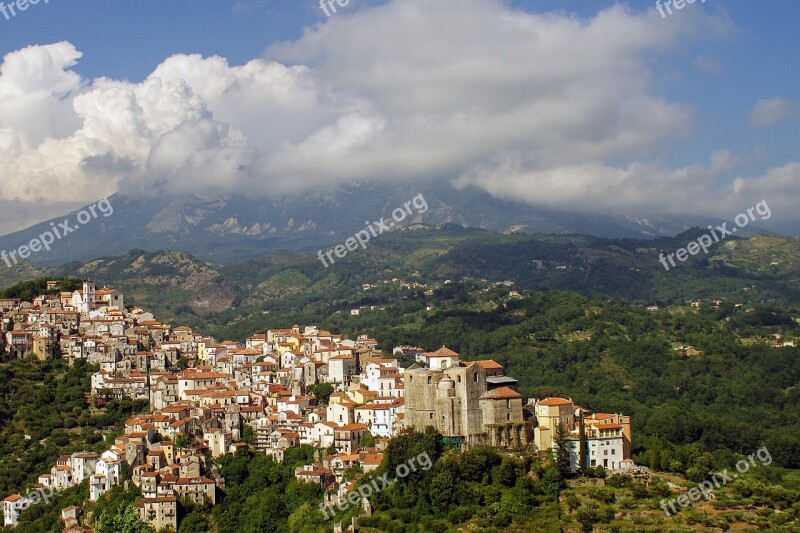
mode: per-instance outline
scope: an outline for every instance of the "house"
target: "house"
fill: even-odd
[[[96,501],[109,489],[108,476],[101,474],[94,474],[90,477],[89,486],[89,495],[90,501]]]
[[[350,453],[359,448],[361,438],[369,433],[367,426],[360,423],[354,423],[336,427],[334,430],[334,445],[339,452]]]
[[[435,370],[448,368],[459,362],[460,355],[444,346],[435,352],[424,352],[419,357],[419,361],[426,365],[430,369],[435,369]]]
[[[326,409],[326,420],[338,424],[346,425],[355,422],[354,410],[356,407],[356,403],[349,401],[341,401],[339,402],[333,402],[328,405]]]
[[[175,496],[159,496],[152,498],[140,498],[137,503],[140,518],[153,526],[158,531],[167,528],[177,531],[177,500]]]
[[[519,393],[509,387],[501,387],[487,392],[479,397],[479,402],[483,424],[487,432],[488,444],[495,447],[512,448],[520,448],[523,444],[527,444],[527,435],[523,413],[523,398]]]
[[[359,382],[362,386],[383,396],[400,397],[404,396],[404,386],[403,377],[404,369],[398,367],[396,359],[375,359],[369,358],[365,360],[365,369],[359,377]]]
[[[124,308],[124,301],[123,294],[118,290],[112,288],[104,287],[95,291],[95,303],[96,305],[100,303],[108,307],[114,307],[120,309]]]
[[[326,488],[335,481],[335,477],[331,471],[318,463],[310,465],[306,465],[296,468],[295,473],[295,477],[298,481],[306,483],[312,483],[320,485],[322,488]]]
[[[81,508],[74,506],[68,506],[61,510],[61,519],[64,524],[64,529],[65,533],[76,533],[86,531],[90,531],[80,527],[79,522],[79,518],[81,514]]]
[[[27,357],[33,350],[33,335],[31,332],[23,330],[12,330],[6,334],[6,341],[8,345],[8,349],[11,355],[21,358]]]
[[[349,386],[352,376],[356,374],[356,358],[348,355],[336,355],[338,356],[329,357],[327,362],[328,366],[328,383],[345,387]]]
[[[556,432],[559,425],[563,428],[570,457],[570,470],[576,472],[580,467],[581,417],[583,421],[583,428],[585,444],[585,463],[587,467],[601,466],[610,470],[621,470],[625,465],[624,461],[631,458],[631,423],[629,415],[599,413],[591,414],[583,408],[575,406],[571,400],[560,398],[546,398],[532,403],[538,425],[534,430],[534,442],[539,450],[549,450],[555,446]]]
[[[626,444],[622,424],[599,424],[595,426],[585,425],[586,437],[586,463],[588,467],[602,466],[607,470],[620,470],[622,461],[631,457],[625,453]],[[569,436],[571,470],[576,471],[578,467],[577,463],[579,454],[575,452],[579,445],[579,437]]]
[[[533,434],[534,445],[540,450],[544,450],[552,448],[555,436],[556,428],[560,426],[564,428],[568,431],[575,426],[574,409],[572,401],[567,399],[555,397],[549,397],[534,403],[534,408],[537,425],[534,429]]]
[[[14,494],[7,497],[3,500],[3,506],[4,526],[13,526],[17,525],[20,513],[30,506],[29,500],[18,494]]]
[[[398,346],[393,349],[392,354],[407,357],[412,359],[417,360],[420,355],[424,353],[423,349],[415,346],[411,346],[401,345],[403,346]]]
[[[233,437],[231,432],[223,431],[217,428],[211,428],[205,433],[203,438],[207,443],[213,457],[216,458],[221,456],[227,453],[233,441]]]
[[[214,481],[205,477],[200,476],[191,478],[178,478],[173,485],[173,489],[181,500],[187,499],[193,502],[197,505],[203,505],[207,503],[215,506],[216,500],[216,486]]]
[[[395,435],[397,413],[401,411],[404,405],[404,399],[396,399],[390,402],[375,402],[356,407],[355,410],[355,422],[365,424],[372,435],[378,437],[391,437]]]

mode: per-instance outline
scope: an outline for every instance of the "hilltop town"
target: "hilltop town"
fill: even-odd
[[[484,445],[500,450],[550,453],[560,441],[569,453],[570,471],[599,467],[612,471],[631,471],[631,419],[623,414],[594,413],[564,397],[524,398],[518,391],[517,379],[505,375],[503,366],[492,360],[474,360],[443,346],[432,352],[413,346],[397,346],[389,353],[378,349],[379,341],[363,335],[353,339],[309,325],[267,330],[240,342],[214,339],[186,327],[161,323],[144,309],[124,304],[123,292],[85,280],[79,290],[39,296],[30,301],[0,298],[0,313],[5,333],[0,341],[2,351],[15,357],[62,358],[71,364],[80,359],[98,367],[91,379],[90,402],[99,409],[110,400],[147,400],[150,409],[126,421],[124,434],[102,453],[81,451],[62,456],[25,493],[7,496],[3,501],[4,525],[15,526],[22,512],[51,494],[88,480],[90,501],[96,501],[114,486],[135,484],[143,494],[137,505],[141,519],[158,528],[178,528],[178,501],[185,500],[214,505],[226,481],[207,461],[249,447],[280,462],[291,447],[310,446],[317,450],[316,461],[296,469],[295,479],[322,486],[327,505],[345,499],[355,485],[344,474],[355,465],[365,474],[377,468],[391,439],[404,432],[434,426],[451,448],[463,450]],[[88,531],[77,506],[62,510],[66,532]],[[52,281],[47,289],[57,290],[60,282]]]

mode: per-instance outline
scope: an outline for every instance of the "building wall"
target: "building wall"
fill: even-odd
[[[433,426],[445,436],[452,437],[464,437],[466,445],[476,445],[485,441],[486,431],[480,397],[487,392],[486,373],[481,366],[476,364],[466,367],[452,367],[445,370],[417,369],[405,371],[405,409],[406,425],[422,432],[428,426]]]
[[[522,398],[511,398],[509,399],[485,399],[480,401],[483,423],[488,424],[520,423],[524,421],[522,407]]]

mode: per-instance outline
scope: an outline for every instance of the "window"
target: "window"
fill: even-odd
[[[511,414],[507,413],[507,421],[510,421],[510,415]]]
[[[432,384],[432,377],[430,376],[428,376],[428,384]]]
[[[506,399],[506,408],[509,409],[510,409],[510,399]]]
[[[612,449],[611,451],[611,455],[615,455],[616,449]]]
[[[608,454],[608,450],[604,450],[604,455],[607,456]]]
[[[478,373],[474,373],[473,375],[474,379],[474,382],[477,383],[478,381]]]
[[[459,374],[459,376],[457,376],[457,382],[460,383],[462,382],[462,378]]]
[[[430,413],[429,417],[431,418],[429,419],[433,419],[433,415],[434,417],[433,413]]]

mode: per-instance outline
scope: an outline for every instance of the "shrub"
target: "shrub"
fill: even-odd
[[[616,473],[606,479],[606,485],[610,487],[618,488],[622,488],[631,486],[632,482],[632,477],[628,475]]]
[[[616,495],[614,491],[609,488],[605,488],[593,487],[588,490],[588,496],[602,503],[609,504],[613,503],[616,499]]]

